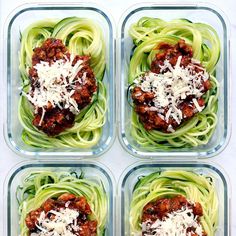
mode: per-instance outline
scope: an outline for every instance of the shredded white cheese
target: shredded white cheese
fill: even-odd
[[[77,224],[77,219],[79,215],[79,212],[75,210],[67,208],[62,208],[58,211],[52,210],[48,212],[54,216],[54,217],[50,218],[46,217],[45,211],[41,212],[40,216],[38,219],[38,223],[36,226],[39,232],[35,233],[31,233],[30,236],[77,236],[71,232],[73,232],[73,230],[79,231],[79,227]]]
[[[197,101],[196,98],[193,98],[192,100],[195,106],[199,113],[200,112],[204,109],[204,107],[200,107],[200,106]]]
[[[42,61],[34,66],[37,71],[38,76],[36,84],[27,94],[23,93],[28,99],[35,107],[37,112],[38,108],[46,108],[49,104],[53,107],[58,106],[61,110],[62,108],[69,109],[73,114],[78,114],[80,111],[75,100],[72,96],[75,91],[75,83],[79,82],[82,86],[85,81],[86,77],[86,72],[84,72],[82,78],[77,77],[78,72],[83,68],[83,60],[78,60],[73,67],[72,63],[74,58],[72,55],[70,58],[64,57],[64,59],[57,60],[50,65],[49,62]],[[43,114],[42,118],[39,125],[41,124],[43,119]]]
[[[203,88],[203,81],[209,80],[209,75],[205,69],[194,63],[199,62],[193,59],[191,63],[184,67],[180,65],[182,57],[183,56],[179,56],[176,65],[173,67],[167,59],[164,62],[159,74],[149,72],[135,80],[135,84],[141,88],[145,92],[154,92],[154,98],[152,101],[152,106],[150,103],[150,110],[154,111],[153,104],[157,110],[158,114],[164,115],[164,119],[168,123],[169,119],[172,118],[179,124],[183,118],[182,111],[178,107],[186,98],[188,96],[192,96],[194,97],[191,102],[196,108],[196,111],[201,112],[205,107],[200,107],[196,99],[199,98],[203,95],[204,86]],[[200,72],[197,73],[195,70],[196,66],[200,68]],[[164,114],[164,108],[168,108],[167,112]]]
[[[158,219],[153,223],[149,221],[142,223],[142,232],[144,232],[144,236],[187,236],[191,236],[193,232],[187,232],[187,229],[191,227],[195,229],[195,234],[196,232],[198,236],[203,236],[203,229],[200,223],[198,223],[196,216],[194,216],[192,209],[188,209],[187,207],[183,207],[180,210],[167,214],[167,218],[166,216],[163,221]]]
[[[173,125],[169,125],[167,129],[168,132],[174,133],[175,131],[172,126]]]

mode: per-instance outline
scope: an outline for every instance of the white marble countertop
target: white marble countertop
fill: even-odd
[[[216,5],[220,9],[225,12],[231,23],[231,68],[232,72],[231,77],[231,89],[232,93],[231,106],[231,113],[232,133],[230,141],[228,145],[224,151],[215,157],[211,158],[209,161],[217,163],[223,167],[230,179],[232,192],[231,193],[232,198],[231,201],[231,235],[236,235],[236,157],[236,132],[234,124],[236,121],[236,108],[235,110],[236,98],[235,94],[236,88],[236,84],[234,80],[236,73],[233,68],[236,68],[236,16],[235,18],[236,10],[236,5],[234,0],[207,0],[204,2],[209,2]],[[2,199],[4,189],[3,185],[5,177],[12,167],[23,160],[23,159],[19,157],[8,148],[4,140],[2,128],[3,126],[3,117],[2,112],[0,112],[0,129],[1,129],[0,136],[0,208],[3,209],[3,204],[7,204]],[[110,150],[101,157],[99,157],[99,161],[102,162],[108,166],[112,172],[116,173],[116,180],[118,180],[118,176],[122,173],[125,168],[137,160],[131,157],[124,151],[119,143],[118,139],[116,139],[114,144]],[[116,24],[118,24],[118,21],[123,11],[133,4],[142,1],[130,0],[97,0],[96,2],[106,8],[112,15]],[[8,0],[6,1],[0,0],[1,29],[3,24],[2,23],[8,13],[18,5],[30,1],[14,0]],[[0,105],[0,111],[4,110],[2,109],[3,103],[2,104],[3,97],[3,82],[4,79],[1,75],[0,86],[0,94],[1,98]],[[5,215],[2,210],[0,212],[0,235],[3,235],[3,227]],[[2,58],[2,44],[1,42],[0,54]],[[187,3],[193,3],[198,1],[185,1]],[[2,71],[2,62],[0,65],[0,71]],[[2,42],[2,33],[0,36]],[[157,4],[160,1],[156,0]],[[168,1],[161,1],[166,3]],[[176,1],[180,3],[183,1]]]

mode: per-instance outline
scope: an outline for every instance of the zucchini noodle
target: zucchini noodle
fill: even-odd
[[[193,172],[176,170],[167,171],[159,172],[152,173],[147,176],[141,178],[137,183],[134,189],[130,206],[130,229],[131,235],[140,234],[141,230],[141,222],[142,212],[145,205],[160,198],[173,197],[177,195],[182,195],[187,199],[194,202],[199,202],[203,209],[203,215],[200,219],[201,224],[204,230],[208,236],[214,236],[217,228],[218,222],[218,199],[212,178],[209,176],[203,176]]]
[[[179,19],[168,22],[155,18],[143,17],[136,23],[132,25],[129,32],[135,45],[135,49],[131,58],[129,69],[129,75],[128,82],[131,87],[135,79],[142,74],[150,70],[151,63],[158,52],[157,46],[164,42],[173,45],[177,44],[180,39],[185,40],[186,44],[190,45],[193,50],[193,58],[199,60],[210,76],[211,89],[206,92],[203,97],[205,101],[205,107],[202,112],[195,114],[195,116],[181,125],[174,133],[165,133],[160,131],[154,130],[149,131],[145,129],[134,109],[132,111],[131,124],[131,135],[141,148],[149,151],[166,150],[177,148],[185,148],[194,147],[207,144],[211,138],[215,130],[217,123],[217,114],[219,90],[219,84],[215,76],[216,65],[220,56],[220,42],[216,31],[209,25],[201,23],[193,23],[185,19]]]
[[[30,79],[28,73],[29,68],[32,67],[32,61],[33,49],[36,47],[40,47],[46,39],[51,38],[61,39],[63,43],[68,49],[71,54],[78,55],[87,55],[91,56],[90,65],[95,75],[97,81],[98,91],[96,95],[95,93],[90,104],[86,107],[76,116],[74,126],[71,128],[54,137],[49,137],[44,133],[40,131],[32,124],[33,116],[33,108],[27,98],[21,95],[18,108],[18,117],[23,127],[22,138],[25,143],[31,146],[43,148],[64,147],[88,148],[97,144],[100,139],[102,132],[102,127],[104,126],[106,119],[107,101],[106,88],[102,81],[105,70],[105,45],[102,33],[100,27],[91,20],[84,18],[71,17],[60,20],[49,19],[36,22],[32,24],[22,33],[20,55],[20,63],[19,67],[21,75],[23,91],[26,93],[30,90]]]
[[[91,220],[95,220],[98,222],[97,229],[97,235],[100,236],[104,235],[106,226],[107,213],[108,209],[108,201],[102,182],[98,179],[96,180],[83,178],[83,173],[78,177],[76,173],[62,172],[40,171],[29,173],[29,175],[24,179],[22,186],[19,186],[17,196],[18,194],[20,206],[19,207],[21,236],[29,236],[29,231],[24,220],[29,212],[38,208],[49,198],[56,198],[65,193],[71,193],[77,196],[81,196],[85,197],[92,210]]]

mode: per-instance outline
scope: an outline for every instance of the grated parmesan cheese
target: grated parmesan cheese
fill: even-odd
[[[175,131],[172,126],[173,125],[169,125],[167,129],[168,132],[174,133]]]
[[[58,211],[52,210],[47,213],[53,214],[54,217],[49,219],[50,218],[47,218],[45,213],[43,210],[40,215],[38,219],[38,223],[36,226],[39,232],[35,233],[31,233],[30,236],[54,236],[58,235],[63,236],[77,236],[71,232],[73,232],[73,230],[79,231],[79,227],[77,224],[77,219],[79,215],[79,212],[75,210],[67,208],[62,208]]]
[[[44,110],[49,104],[53,107],[57,106],[61,109],[63,108],[68,109],[75,115],[79,113],[80,111],[75,100],[72,96],[75,91],[75,83],[79,82],[82,86],[86,78],[86,72],[84,72],[82,78],[77,77],[78,72],[83,68],[83,60],[78,60],[74,66],[72,64],[74,57],[72,56],[68,59],[66,56],[64,59],[60,59],[51,64],[48,62],[42,61],[34,66],[37,71],[38,77],[36,81],[37,85],[33,87],[27,94],[23,93],[28,99],[35,107],[36,113],[39,108],[43,108],[43,113],[39,125],[41,125],[44,115],[45,111]]]
[[[164,116],[164,120],[168,123],[170,118],[174,119],[179,125],[184,117],[182,111],[178,107],[186,98],[188,96],[192,96],[194,97],[191,102],[196,108],[196,112],[200,112],[205,108],[198,105],[197,98],[201,97],[204,93],[203,92],[204,88],[202,82],[209,79],[209,75],[206,70],[198,65],[198,61],[193,58],[191,63],[185,67],[180,66],[181,62],[182,56],[179,56],[175,65],[174,68],[166,58],[163,65],[161,66],[160,75],[152,72],[148,72],[134,81],[136,85],[140,87],[144,92],[154,92],[154,98],[152,102],[157,109],[157,112]],[[198,66],[201,70],[197,73],[194,69]],[[164,114],[164,108],[168,108],[167,112]],[[154,107],[150,109],[154,111]],[[173,131],[171,128],[171,132]]]
[[[204,107],[200,107],[196,99],[197,98],[193,98],[192,100],[195,106],[199,113],[200,112],[202,111]]]
[[[153,224],[151,221],[149,221],[142,223],[142,232],[144,232],[144,236],[164,236],[162,235],[169,236],[191,236],[193,232],[187,232],[188,227],[189,228],[194,228],[198,236],[202,236],[203,234],[203,229],[200,223],[198,223],[197,219],[194,215],[192,209],[188,209],[187,207],[183,207],[180,210],[167,214],[167,217],[166,217],[162,220],[157,219]]]

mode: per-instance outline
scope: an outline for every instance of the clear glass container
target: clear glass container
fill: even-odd
[[[191,171],[203,175],[210,175],[214,180],[218,198],[219,200],[219,218],[217,230],[214,236],[226,236],[230,235],[230,218],[229,220],[230,212],[230,201],[231,195],[228,177],[215,163],[208,163],[193,161],[195,162],[178,162],[178,163],[171,161],[167,162],[161,161],[157,163],[153,161],[140,161],[128,167],[123,173],[120,179],[119,184],[119,188],[118,192],[119,196],[118,202],[119,206],[119,218],[117,224],[119,228],[119,236],[129,236],[130,229],[129,222],[129,216],[130,202],[131,204],[133,190],[136,184],[140,177],[146,176],[150,174],[158,171],[179,170]]]
[[[229,111],[230,107],[229,78],[230,69],[229,52],[229,24],[224,14],[218,9],[211,5],[201,4],[169,4],[150,3],[146,4],[136,4],[125,12],[120,21],[118,39],[118,65],[117,74],[120,80],[120,88],[118,93],[117,93],[120,98],[118,102],[120,113],[118,119],[119,131],[119,138],[122,145],[129,153],[142,158],[156,157],[160,156],[171,157],[184,157],[207,158],[215,155],[224,149],[228,142],[230,135],[230,130]],[[221,45],[221,56],[216,68],[216,77],[220,85],[220,92],[218,104],[218,121],[216,129],[209,143],[207,144],[191,148],[175,149],[168,151],[163,150],[155,151],[147,151],[136,142],[130,133],[131,117],[132,108],[127,101],[128,77],[129,64],[133,48],[133,43],[128,31],[129,31],[131,24],[136,23],[140,18],[145,16],[159,18],[168,21],[180,18],[184,18],[194,22],[202,22],[210,25],[215,29],[219,36]]]
[[[48,161],[42,162],[38,161],[28,162],[23,162],[14,167],[10,172],[6,179],[5,183],[4,200],[6,204],[4,204],[5,208],[5,212],[4,235],[13,236],[20,235],[19,219],[18,208],[19,207],[16,196],[17,188],[22,184],[22,180],[30,173],[39,170],[60,172],[61,171],[67,171],[81,173],[81,170],[84,174],[84,178],[93,181],[97,183],[101,180],[108,199],[108,208],[107,221],[105,235],[107,236],[114,235],[115,231],[115,226],[114,222],[115,216],[115,202],[114,191],[115,193],[114,185],[115,185],[113,176],[112,175],[108,168],[98,162],[86,161],[80,160],[76,164],[70,161],[66,162],[58,161],[58,163],[53,163]]]
[[[24,156],[33,157],[55,156],[59,158],[63,156],[82,156],[80,157],[91,156],[95,157],[102,154],[110,147],[113,142],[115,134],[115,118],[114,114],[115,110],[114,59],[114,31],[111,17],[107,15],[104,10],[94,4],[80,3],[69,4],[65,3],[49,4],[38,3],[36,4],[28,4],[18,7],[15,11],[11,13],[6,22],[4,39],[5,43],[4,72],[5,78],[7,81],[6,89],[7,87],[6,117],[6,121],[4,125],[6,142],[12,150]],[[25,144],[21,138],[22,127],[17,116],[20,93],[19,87],[21,86],[21,81],[19,69],[19,62],[18,55],[20,47],[20,32],[32,23],[39,20],[51,18],[61,19],[72,16],[84,17],[91,19],[101,27],[105,41],[106,53],[106,68],[103,80],[107,90],[107,103],[108,109],[106,113],[106,121],[104,126],[103,126],[101,138],[97,144],[91,148],[56,148],[50,149],[36,148]]]

